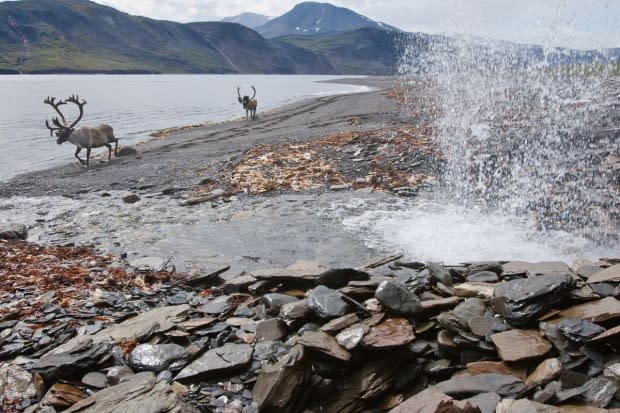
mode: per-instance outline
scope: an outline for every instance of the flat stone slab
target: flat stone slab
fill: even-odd
[[[183,369],[175,378],[175,380],[182,381],[192,378],[203,377],[210,377],[233,372],[243,367],[250,362],[252,356],[253,350],[252,346],[245,344],[228,343],[223,346],[209,350]]]
[[[474,376],[467,374],[463,374],[439,383],[434,386],[435,389],[451,396],[472,395],[488,392],[496,393],[501,396],[513,396],[518,394],[525,389],[525,384],[516,377],[510,375],[496,374],[482,374]]]
[[[160,413],[177,412],[198,413],[198,410],[183,402],[166,381],[157,381],[155,375],[149,372],[145,372],[133,376],[127,380],[117,385],[103,389],[91,396],[76,403],[64,412],[69,413],[110,413],[121,412],[144,413]]]
[[[396,347],[403,346],[413,341],[415,338],[413,327],[409,321],[405,318],[388,318],[376,325],[371,327],[367,334],[363,337],[362,344],[367,347],[379,348]]]
[[[460,413],[478,413],[479,410],[467,402],[454,400],[453,398],[433,388],[429,388],[413,396],[406,400],[398,406],[390,410],[389,413],[435,413],[439,412]]]
[[[518,378],[522,380],[525,380],[527,376],[527,368],[520,366],[508,365],[501,361],[478,361],[469,363],[466,366],[469,373],[473,376],[481,374],[497,374],[510,375]]]
[[[251,272],[251,275],[260,280],[268,280],[276,282],[295,282],[314,283],[317,278],[327,270],[315,261],[300,261],[292,265],[281,269],[265,269],[255,270]]]
[[[11,224],[9,225],[0,225],[0,239],[9,239],[26,240],[28,235],[28,231],[26,226],[22,224]]]
[[[499,354],[503,361],[510,362],[519,361],[542,356],[552,349],[552,344],[547,340],[536,330],[510,330],[503,332],[491,335],[491,339],[498,349]]]
[[[587,280],[588,283],[609,282],[616,282],[620,281],[620,264],[617,264],[602,270],[590,276]]]
[[[607,297],[600,300],[574,306],[564,310],[559,313],[560,317],[565,318],[569,317],[576,318],[581,318],[596,323],[602,322],[620,317],[620,303],[615,297]]]
[[[92,345],[105,341],[119,342],[125,340],[138,339],[169,330],[174,327],[178,318],[186,314],[191,307],[188,305],[179,305],[162,307],[140,314],[119,324],[111,326],[100,331],[93,335],[81,336],[75,337],[64,344],[52,350],[49,354],[53,354],[70,352],[75,348],[80,347],[85,343],[92,339]]]
[[[339,345],[334,337],[322,331],[306,331],[299,337],[294,340],[296,344],[300,344],[308,348],[319,351],[325,354],[340,360],[347,361],[351,358],[351,354],[346,349]]]

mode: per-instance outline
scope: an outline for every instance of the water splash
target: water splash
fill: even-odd
[[[620,184],[619,152],[620,142],[620,79],[609,74],[605,51],[582,52],[460,37],[420,36],[407,39],[400,69],[403,85],[410,92],[407,101],[410,106],[432,108],[438,143],[445,159],[441,186],[433,193],[435,208],[430,210],[420,203],[403,212],[376,211],[353,219],[376,237],[419,258],[465,260],[486,258],[538,260],[556,258],[565,260],[582,256],[593,257],[620,251]],[[431,102],[420,105],[420,95]]]

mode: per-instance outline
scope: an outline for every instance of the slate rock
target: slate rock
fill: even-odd
[[[370,328],[370,329],[363,338],[363,345],[367,347],[378,348],[382,348],[399,347],[407,345],[415,339],[413,327],[409,321],[405,318],[388,318]]]
[[[588,283],[613,282],[620,282],[620,264],[616,264],[591,275],[588,279]],[[1,239],[1,232],[0,237]]]
[[[4,225],[0,224],[0,239],[15,240],[26,240],[28,235],[28,230],[26,226],[22,224],[14,224]]]
[[[135,375],[132,369],[126,366],[122,365],[123,366],[114,366],[109,369],[106,374],[107,380],[110,385],[116,385],[122,382]]]
[[[499,284],[495,289],[492,304],[496,312],[502,315],[510,325],[523,326],[534,320],[538,315],[547,310],[566,296],[575,285],[575,281],[571,275],[565,274],[558,275],[542,275],[529,278],[512,280]]]
[[[256,382],[252,390],[253,400],[257,405],[257,411],[289,412],[298,411],[305,400],[306,396],[310,389],[310,383],[311,371],[307,364],[303,346],[296,345],[280,360],[273,366],[268,365],[263,368],[263,372],[257,376]]]
[[[501,397],[497,394],[492,392],[490,393],[482,393],[463,400],[465,402],[467,402],[473,406],[479,408],[481,413],[495,413],[497,406],[501,400]]]
[[[143,341],[154,334],[167,331],[174,327],[179,318],[185,316],[190,308],[189,305],[179,305],[161,307],[142,313],[119,324],[113,325],[90,336],[78,336],[70,340],[66,343],[51,350],[48,354],[71,352],[84,346],[101,342],[113,342],[115,343],[135,339],[138,341]]]
[[[157,271],[162,270],[166,263],[164,259],[160,257],[143,257],[139,258],[129,261],[129,265],[139,270],[148,271]]]
[[[503,332],[491,335],[491,339],[496,346],[502,360],[506,362],[513,362],[542,356],[551,350],[552,346],[550,342],[544,338],[537,330],[510,330]]]
[[[152,372],[144,372],[133,376],[129,379],[117,385],[106,388],[64,410],[65,413],[113,413],[121,412],[144,413],[170,413],[174,412],[199,413],[196,409],[182,401],[180,397],[174,392],[172,387],[165,381],[158,381]]]
[[[585,391],[582,396],[588,404],[592,404],[601,408],[607,407],[618,391],[619,387],[616,380],[602,376],[593,378],[584,384]]]
[[[321,318],[324,319],[329,319],[343,316],[348,310],[349,306],[342,298],[341,293],[337,291],[321,285],[308,292],[308,308]]]
[[[260,321],[256,324],[256,340],[261,341],[267,340],[269,341],[278,340],[286,336],[287,332],[287,328],[283,321],[278,318],[269,319]]]
[[[344,268],[342,269],[331,269],[319,275],[315,281],[317,285],[323,285],[329,288],[337,289],[346,285],[351,281],[366,281],[371,277],[368,273],[354,269],[348,268]]]
[[[613,297],[607,297],[602,299],[573,306],[561,311],[559,315],[563,318],[569,318],[569,317],[582,319],[590,321],[594,323],[598,323],[620,318],[620,301]]]
[[[469,320],[473,317],[477,317],[484,316],[487,312],[487,307],[485,302],[479,298],[473,297],[465,300],[456,306],[455,308],[448,312],[441,313],[437,318],[438,322],[447,329],[458,332],[463,331],[469,331]]]
[[[116,156],[120,157],[122,156],[126,156],[135,155],[138,153],[136,149],[131,147],[123,146],[125,147],[120,148],[118,151]]]
[[[86,374],[82,377],[81,382],[85,385],[89,387],[97,389],[101,389],[107,387],[108,383],[108,379],[106,375],[100,372],[94,371]]]
[[[232,307],[234,303],[233,297],[228,295],[224,295],[216,297],[205,304],[197,308],[199,312],[211,315],[219,315],[228,312]]]
[[[542,385],[545,385],[549,382],[556,379],[559,376],[562,369],[562,365],[561,361],[557,358],[551,358],[545,360],[539,364],[536,368],[527,378],[525,382],[528,387],[531,388]]]
[[[575,318],[564,318],[557,325],[558,330],[567,338],[571,341],[577,343],[583,343],[606,331],[604,327],[586,320]]]
[[[427,388],[404,401],[404,402],[389,411],[389,413],[477,413],[481,410],[464,401],[458,401],[434,388]]]
[[[190,356],[187,350],[182,346],[173,343],[167,344],[147,344],[140,344],[133,349],[130,354],[128,360],[129,366],[138,371],[143,370],[152,371],[158,373],[164,370],[178,371],[185,365]]]
[[[432,278],[440,282],[445,285],[450,286],[454,283],[453,277],[450,273],[449,269],[439,264],[429,262],[425,265],[427,265],[428,270],[431,277]]]
[[[252,357],[253,348],[249,345],[245,344],[226,343],[224,346],[211,349],[185,367],[174,379],[178,381],[185,382],[200,377],[211,377],[225,375],[236,371],[248,364]]]
[[[289,295],[278,293],[268,293],[270,294],[265,294],[262,298],[263,303],[269,308],[281,308],[283,305],[299,301],[299,299]]]
[[[369,330],[369,327],[361,324],[356,324],[339,332],[336,336],[336,339],[339,344],[345,348],[350,351],[357,347],[360,343],[362,339]]]
[[[493,392],[503,397],[519,395],[525,388],[525,384],[520,380],[514,376],[499,374],[482,374],[474,376],[467,374],[462,374],[445,381],[439,383],[434,386],[435,390],[453,396],[462,396],[473,395],[486,392]]]
[[[492,283],[500,281],[496,272],[490,271],[481,271],[467,276],[466,279],[467,282],[485,282]]]
[[[391,281],[382,281],[376,289],[375,296],[381,303],[385,307],[389,310],[395,313],[405,315],[413,315],[423,311],[423,307],[418,297],[403,286]]]
[[[83,399],[87,397],[85,393],[77,387],[68,383],[63,383],[57,382],[52,385],[42,400],[43,404],[50,405],[63,410],[68,407],[73,405]]]
[[[80,377],[83,372],[98,366],[103,356],[108,353],[111,346],[109,343],[100,342],[90,345],[86,345],[71,352],[49,354],[28,364],[29,371],[40,373],[48,383],[52,382],[59,379],[71,379],[76,377]]]
[[[131,204],[138,203],[136,202],[140,201],[140,197],[136,194],[130,194],[123,196],[122,199],[124,203]]]
[[[334,337],[321,331],[306,331],[299,337],[294,340],[294,344],[300,344],[308,348],[315,350],[339,360],[347,361],[351,358],[351,354],[347,350],[340,346]]]
[[[44,393],[44,385],[29,371],[17,365],[3,362],[0,366],[0,401],[24,400],[37,399]]]

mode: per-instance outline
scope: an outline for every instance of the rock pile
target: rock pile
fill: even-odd
[[[620,306],[620,261],[611,259],[567,265],[559,262],[475,262],[457,266],[403,261],[396,255],[359,268],[327,269],[306,261],[281,269],[264,269],[225,277],[226,269],[185,277],[153,278],[148,270],[125,270],[132,283],[90,289],[86,283],[79,294],[49,292],[35,296],[36,288],[1,292],[2,307],[14,307],[20,296],[34,303],[28,311],[3,311],[0,316],[0,392],[4,412],[238,412],[572,412],[620,411],[620,358],[618,354]],[[82,277],[108,270],[93,258],[91,269],[84,261]],[[13,270],[28,278],[26,267]]]

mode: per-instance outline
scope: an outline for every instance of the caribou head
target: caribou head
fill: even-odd
[[[83,164],[88,165],[90,156],[91,148],[95,148],[105,146],[109,149],[109,160],[111,157],[111,142],[115,142],[115,155],[117,155],[118,140],[114,135],[111,125],[104,124],[94,127],[90,127],[86,126],[75,129],[75,126],[79,123],[83,116],[83,110],[86,100],[80,100],[77,95],[73,95],[67,99],[56,102],[56,97],[47,97],[42,103],[52,106],[60,118],[56,117],[52,119],[53,127],[46,119],[45,124],[50,132],[51,137],[55,131],[57,137],[56,144],[61,144],[68,141],[77,146],[75,157]],[[72,103],[78,106],[79,110],[79,117],[69,125],[65,117],[59,107],[68,103]],[[78,154],[84,147],[87,151],[87,156],[86,161],[80,158]]]
[[[251,119],[255,119],[257,105],[257,101],[255,98],[256,94],[256,90],[254,86],[250,86],[252,87],[254,93],[252,97],[246,95],[241,98],[240,91],[240,87],[237,87],[238,96],[238,100],[246,111],[246,120],[248,117],[250,114]]]

